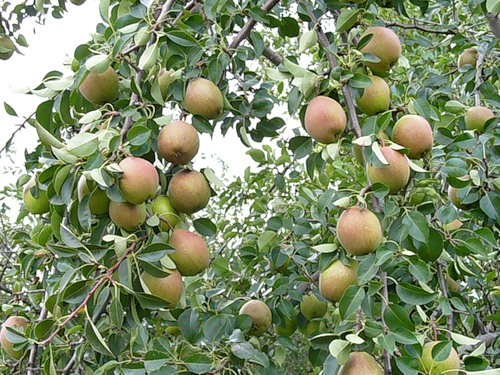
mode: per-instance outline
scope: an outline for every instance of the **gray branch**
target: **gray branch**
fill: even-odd
[[[486,13],[485,12],[485,16],[488,23],[492,32],[495,36],[495,37],[500,39],[500,14]]]

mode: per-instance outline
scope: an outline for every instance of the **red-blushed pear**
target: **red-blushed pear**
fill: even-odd
[[[401,55],[402,50],[400,41],[398,37],[391,29],[384,27],[371,27],[362,34],[361,38],[371,34],[373,35],[369,42],[361,48],[360,52],[370,54],[375,56],[381,61],[377,62],[365,62],[364,64],[377,74],[383,73],[389,71],[392,66],[396,63]]]
[[[136,205],[126,202],[115,202],[111,201],[109,205],[109,215],[114,224],[123,229],[129,232],[132,232],[136,230],[145,222],[147,213],[145,204]]]
[[[342,366],[339,372],[339,375],[383,375],[384,373],[383,369],[373,357],[367,353],[363,352],[353,352],[349,354],[349,358],[347,362]]]
[[[123,171],[123,174],[119,181],[119,186],[124,198],[130,203],[137,204],[144,203],[148,198],[152,198],[154,197],[159,186],[159,176],[154,166],[148,161],[144,159],[136,157],[127,157],[118,164]]]
[[[0,36],[0,60],[8,60],[13,54],[15,50],[15,46],[14,44],[8,37],[4,36]]]
[[[28,211],[34,214],[41,214],[45,213],[49,211],[49,202],[46,191],[38,189],[38,196],[35,198],[30,190],[36,185],[36,181],[32,178],[25,186],[23,194],[23,201],[25,206]]]
[[[222,113],[224,104],[222,93],[218,87],[212,82],[204,78],[194,78],[189,83],[186,90],[184,101],[184,108],[190,113],[194,115],[201,115],[209,119],[213,119],[217,117]]]
[[[319,288],[320,292],[326,299],[339,302],[342,297],[346,289],[351,285],[357,285],[358,282],[357,277],[358,262],[352,258],[349,262],[350,266],[346,266],[339,260],[334,261],[327,269],[320,273],[319,284]]]
[[[160,228],[162,231],[166,231],[170,230],[170,226],[175,227],[180,221],[179,213],[172,205],[169,198],[165,196],[157,196],[153,202],[152,207],[152,213],[160,217],[168,222],[168,224],[161,220],[160,221]]]
[[[358,256],[364,255],[375,252],[382,240],[382,228],[379,220],[376,215],[366,208],[352,207],[342,213],[337,224],[337,236],[340,242],[347,252],[353,255]]]
[[[372,82],[372,85],[365,88],[362,96],[357,99],[357,106],[360,111],[368,115],[374,115],[378,113],[386,111],[389,107],[391,99],[390,89],[388,85],[384,79],[374,75],[368,76]]]
[[[182,276],[179,271],[175,270],[164,269],[169,275],[165,277],[160,277],[160,278],[153,276],[146,272],[142,272],[141,278],[151,294],[168,302],[168,308],[174,308],[179,302],[181,298],[184,286]]]
[[[460,368],[460,360],[456,350],[452,347],[450,352],[448,356],[445,360],[441,361],[436,361],[432,356],[432,348],[439,343],[437,341],[433,341],[428,343],[424,345],[422,355],[420,359],[420,371],[427,375],[438,375],[442,374],[449,375],[458,375]]]
[[[110,67],[102,73],[94,73],[90,72],[81,84],[79,88],[80,93],[91,103],[101,105],[113,101],[118,94],[119,86],[119,80],[117,74],[113,68]]]
[[[204,239],[199,235],[190,231],[181,229],[175,229],[171,235],[169,243],[176,251],[168,255],[176,265],[180,273],[184,276],[193,276],[202,272],[208,268],[210,259],[208,247]]]
[[[5,320],[1,327],[0,334],[0,345],[5,351],[8,355],[15,359],[20,359],[23,353],[23,350],[14,350],[14,343],[8,340],[7,333],[7,327],[10,327],[14,329],[19,330],[26,328],[30,322],[25,317],[19,316],[11,316]]]
[[[465,123],[468,130],[477,130],[479,133],[483,133],[486,127],[487,121],[495,117],[494,113],[488,108],[480,106],[476,106],[469,108],[466,112],[464,116]]]
[[[394,142],[409,149],[408,157],[412,159],[416,159],[420,158],[426,154],[432,149],[433,141],[433,134],[432,129],[428,121],[420,115],[405,115],[397,121],[394,127],[392,137],[393,142]]]
[[[98,187],[94,186],[92,194],[89,201],[89,208],[92,214],[101,215],[107,213],[109,209],[110,200],[107,196],[105,190],[102,190]],[[83,175],[79,179],[77,186],[77,195],[80,203],[86,195],[90,193],[89,187],[89,183]]]
[[[326,301],[322,301],[316,297],[315,293],[310,293],[303,296],[300,306],[301,313],[309,320],[323,317],[327,311],[328,305]]]
[[[346,128],[347,120],[345,112],[340,104],[333,99],[325,96],[317,96],[308,104],[305,114],[305,128],[307,132],[312,138],[321,143],[328,144],[335,142]]]
[[[198,152],[199,148],[199,136],[197,130],[191,125],[183,121],[173,121],[163,127],[158,136],[157,142],[159,154],[166,160],[175,164],[185,164],[191,161]]]
[[[168,187],[168,194],[173,207],[180,212],[188,214],[192,214],[206,207],[209,201],[211,194],[210,187],[204,175],[197,171],[187,170],[183,170],[176,173],[171,180]]]
[[[367,165],[367,175],[372,184],[377,183],[381,183],[389,186],[390,192],[392,195],[398,191],[408,183],[410,175],[410,169],[408,161],[404,155],[393,149],[390,147],[386,146],[381,148],[381,152],[389,164],[386,166],[376,166],[371,164]]]
[[[272,315],[271,311],[267,305],[263,302],[258,300],[252,300],[245,303],[241,308],[238,315],[250,315],[252,319],[252,326],[249,332],[252,335],[256,336],[260,336],[268,331],[272,324]]]
[[[477,63],[477,54],[478,54],[477,50],[473,48],[469,48],[464,51],[459,55],[458,64],[458,68],[460,68],[468,64],[473,66],[475,67]]]

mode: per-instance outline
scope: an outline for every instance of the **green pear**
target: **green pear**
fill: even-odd
[[[357,277],[358,262],[353,259],[349,260],[350,266],[346,266],[339,260],[334,261],[327,269],[320,273],[319,284],[319,288],[320,292],[327,300],[340,301],[346,289],[351,285],[357,285],[358,282]]]
[[[458,67],[460,68],[468,64],[473,66],[475,67],[477,63],[477,57],[478,51],[473,48],[469,48],[462,52],[459,57],[458,62]]]
[[[400,41],[398,37],[391,29],[384,27],[371,27],[362,34],[361,39],[370,34],[374,35],[366,45],[362,47],[360,51],[365,54],[367,53],[375,56],[381,61],[377,62],[365,62],[364,64],[377,74],[388,72],[391,68],[398,60],[401,55],[402,50]]]
[[[339,372],[339,375],[383,375],[384,373],[382,368],[374,358],[367,353],[363,352],[353,352],[349,354],[349,358],[347,362],[342,366]]]
[[[23,201],[25,206],[28,211],[34,214],[41,214],[45,213],[49,211],[49,201],[47,196],[47,192],[38,188],[38,197],[36,198],[32,195],[31,189],[36,185],[36,181],[32,178],[25,186],[23,194]]]
[[[124,171],[119,181],[119,186],[124,198],[130,203],[137,204],[143,203],[148,199],[154,197],[159,186],[159,176],[154,166],[148,161],[144,159],[136,157],[127,157],[119,163],[120,168]]]
[[[480,106],[476,106],[468,109],[464,116],[465,123],[468,130],[476,130],[480,133],[483,133],[485,130],[487,121],[495,117],[494,113],[488,108]]]
[[[173,121],[163,127],[158,136],[157,142],[158,148],[158,153],[166,160],[175,164],[185,164],[191,161],[197,154],[199,149],[199,136],[197,130],[191,125],[183,121]]]
[[[219,116],[223,111],[224,102],[222,94],[219,88],[211,81],[203,78],[195,78],[190,81],[187,87],[184,100],[184,108],[190,113],[194,115],[201,115],[209,119],[213,119]]]
[[[375,252],[382,240],[382,228],[379,220],[375,214],[365,208],[352,207],[343,212],[338,221],[337,226],[337,236],[339,241],[348,253],[357,256],[364,255]]]
[[[211,194],[210,187],[204,175],[197,171],[183,170],[176,173],[171,180],[168,187],[168,194],[173,207],[180,212],[188,214],[192,214],[206,207],[209,201]]]
[[[202,272],[208,268],[210,259],[208,247],[204,239],[196,233],[181,229],[175,229],[171,235],[169,244],[175,249],[174,253],[169,254],[169,256],[176,265],[180,273],[184,276],[193,276]]]
[[[397,121],[394,127],[392,137],[393,142],[394,142],[409,149],[408,157],[412,159],[418,159],[425,155],[432,149],[433,141],[433,134],[432,129],[428,121],[420,115],[405,115]]]
[[[173,83],[176,79],[171,75],[175,72],[172,70],[161,69],[159,73],[158,74],[158,81],[161,93],[163,98],[166,99],[168,93],[168,89],[171,83]],[[149,39],[149,33],[148,35],[148,41]]]
[[[147,213],[145,204],[136,205],[126,202],[115,202],[111,201],[109,205],[109,215],[114,224],[123,229],[129,232],[132,232],[136,230],[145,222]]]
[[[391,195],[395,193],[405,186],[408,183],[410,175],[410,169],[408,161],[404,155],[393,149],[387,146],[380,149],[382,153],[389,164],[388,166],[376,166],[371,164],[367,165],[367,175],[372,184],[377,183],[381,183],[389,186]]]
[[[14,44],[8,37],[4,36],[0,36],[0,59],[3,60],[8,60],[13,54],[15,50],[15,46]]]
[[[20,359],[23,353],[23,350],[14,350],[14,343],[8,340],[7,333],[7,327],[11,327],[17,330],[22,330],[19,328],[26,328],[30,322],[25,317],[19,316],[11,316],[5,320],[1,327],[0,334],[0,345],[5,351],[8,355],[15,359]]]
[[[322,301],[316,297],[315,293],[310,293],[303,296],[300,306],[301,313],[309,320],[317,318],[321,318],[325,315],[327,311],[328,305],[326,301]]]
[[[152,207],[152,213],[162,218],[167,221],[170,225],[160,220],[160,229],[165,232],[170,230],[170,226],[174,228],[180,221],[179,213],[172,205],[169,198],[165,196],[157,196],[153,202]]]
[[[96,215],[101,215],[107,213],[109,209],[110,200],[107,196],[105,190],[101,190],[98,186],[94,186],[92,194],[89,201],[89,208],[92,213]],[[81,201],[84,197],[86,195],[90,193],[89,187],[89,183],[83,175],[79,179],[77,186],[77,192],[78,200]]]
[[[94,73],[90,72],[81,84],[79,88],[80,93],[91,103],[101,105],[114,100],[118,94],[119,86],[119,80],[117,74],[113,68],[109,67],[104,73]]]
[[[324,96],[317,96],[310,102],[306,109],[304,122],[306,131],[312,138],[321,143],[328,144],[335,142],[344,131],[346,127],[347,121],[346,114],[341,105],[334,99]]]
[[[250,315],[252,319],[252,327],[249,332],[252,335],[256,336],[260,336],[270,329],[272,323],[272,315],[271,311],[267,305],[263,302],[258,300],[252,300],[245,303],[241,308],[238,315]]]
[[[153,276],[146,272],[142,272],[141,278],[151,294],[164,300],[169,302],[168,307],[173,309],[178,304],[181,298],[184,287],[182,276],[177,270],[173,270],[163,269],[170,274],[168,276],[160,278]]]
[[[446,275],[446,283],[450,292],[458,293],[460,290],[460,284],[455,280],[448,275]]]
[[[445,360],[441,361],[437,361],[432,358],[432,350],[434,346],[439,343],[437,341],[433,341],[428,343],[424,345],[422,355],[420,359],[420,371],[427,375],[438,375],[442,374],[449,375],[458,375],[460,367],[460,360],[456,351],[452,346],[449,356]]]
[[[372,85],[365,88],[362,96],[357,99],[357,105],[360,111],[368,115],[374,115],[381,112],[388,110],[390,104],[391,98],[390,88],[384,79],[374,75],[368,76],[372,82]]]

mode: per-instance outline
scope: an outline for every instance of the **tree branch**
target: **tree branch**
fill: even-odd
[[[36,367],[36,357],[38,349],[38,344],[35,342],[31,348],[30,350],[28,362],[28,366],[29,370],[27,371],[27,375],[34,375],[35,373],[32,369]],[[47,299],[49,296],[47,291],[45,291],[45,294],[43,304],[39,318],[39,322],[43,320],[47,317],[48,311],[46,307],[46,303]]]
[[[481,103],[481,98],[480,87],[483,82],[482,71],[482,66],[484,62],[485,58],[485,52],[479,50],[476,65],[475,83],[474,92],[475,105],[480,107]]]
[[[384,335],[386,335],[388,328],[384,318],[384,313],[387,307],[389,298],[388,293],[387,272],[381,271],[379,275],[383,283],[383,295],[381,307],[381,317],[384,331]],[[390,355],[388,351],[384,349],[383,355],[384,367],[384,375],[390,375],[392,374],[390,358]]]
[[[458,348],[458,352],[460,355],[465,353],[467,352],[471,352],[476,349],[482,344],[484,343],[486,347],[489,347],[496,339],[500,337],[500,332],[495,332],[491,333],[488,333],[483,335],[479,335],[476,339],[480,341],[478,344],[472,345],[463,345],[459,347]]]
[[[440,34],[453,35],[457,35],[458,33],[456,30],[452,29],[446,30],[434,29],[423,26],[415,23],[416,24],[404,24],[396,22],[385,22],[385,26],[388,27],[396,27],[404,29],[414,29],[425,32],[429,33]]]
[[[443,274],[442,267],[441,263],[438,261],[436,263],[437,272],[441,291],[444,297],[448,298],[448,289],[446,285],[446,281]],[[453,331],[453,312],[451,312],[447,317],[447,327],[449,331]],[[448,331],[447,336],[450,340],[452,334]]]
[[[495,37],[500,39],[500,14],[495,14],[486,12],[485,15],[487,21],[493,34],[495,35]]]

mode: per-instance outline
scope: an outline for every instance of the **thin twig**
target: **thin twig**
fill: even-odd
[[[30,350],[28,362],[28,368],[27,375],[34,375],[35,373],[33,369],[34,368],[36,367],[36,357],[38,349],[38,344],[35,342],[31,348]],[[39,317],[39,321],[43,320],[47,317],[48,311],[46,307],[46,302],[49,295],[47,291],[45,291],[45,294],[42,308]]]
[[[17,128],[11,135],[11,136],[7,141],[0,151],[0,154],[6,150],[9,146],[15,137],[17,133],[24,129],[29,120],[31,120],[36,113],[37,112],[34,112],[26,118]]]
[[[446,284],[446,281],[442,270],[442,266],[440,262],[438,260],[436,263],[437,273],[439,281],[441,292],[444,297],[448,298],[448,292]],[[453,312],[451,312],[447,317],[447,327],[450,332],[447,333],[447,336],[450,340],[451,336],[451,333],[450,333],[453,329]]]
[[[481,103],[481,98],[480,87],[483,82],[482,71],[482,66],[484,62],[485,58],[485,52],[479,50],[476,65],[475,85],[474,90],[475,105],[480,107]]]

